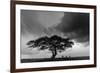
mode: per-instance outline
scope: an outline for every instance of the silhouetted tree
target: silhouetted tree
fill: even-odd
[[[54,35],[50,37],[45,36],[38,39],[29,41],[27,44],[28,45],[30,46],[28,47],[34,47],[32,48],[38,47],[39,50],[43,50],[47,49],[52,52],[52,54],[51,58],[54,59],[59,51],[60,52],[61,52],[66,50],[68,48],[73,46],[71,45],[75,44],[68,38],[63,38],[59,36],[55,35]]]

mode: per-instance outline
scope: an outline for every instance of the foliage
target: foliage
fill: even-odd
[[[57,54],[57,52],[61,52],[66,50],[68,48],[73,47],[71,46],[75,44],[68,38],[63,38],[59,36],[55,35],[54,35],[50,37],[45,36],[37,39],[36,40],[32,40],[27,43],[28,46],[29,44],[29,47],[34,47],[32,48],[38,47],[39,50],[43,50],[47,49],[52,52],[52,57],[50,58],[55,58],[55,57]]]

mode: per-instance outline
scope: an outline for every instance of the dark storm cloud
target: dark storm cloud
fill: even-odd
[[[64,18],[63,18],[61,23],[57,26],[55,28],[59,31],[64,33],[64,35],[75,40],[79,42],[88,42],[89,40],[89,13],[73,13],[69,12],[71,13],[68,12],[66,13],[64,13]]]
[[[64,12],[56,12],[42,11],[26,10],[21,10],[21,30],[22,34],[26,35],[30,34],[34,35],[33,34],[39,35],[39,36],[44,34],[49,35],[53,34],[62,35],[62,32],[64,36],[71,38],[79,42],[88,42],[89,40],[89,13],[82,13],[68,12],[62,13]]]

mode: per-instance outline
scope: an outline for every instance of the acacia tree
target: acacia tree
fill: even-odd
[[[29,41],[27,44],[28,45],[30,46],[28,47],[33,47],[33,48],[37,47],[39,50],[43,50],[47,49],[52,52],[52,56],[51,57],[53,60],[56,56],[58,52],[62,52],[69,48],[70,46],[71,48],[74,43],[68,38],[63,38],[59,36],[55,35],[54,35],[50,37],[44,36],[46,37],[42,37],[38,39]]]

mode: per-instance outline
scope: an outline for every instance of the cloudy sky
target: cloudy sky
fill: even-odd
[[[38,51],[37,48],[31,49],[33,48],[27,48],[28,46],[26,44],[28,41],[33,40],[42,36],[46,36],[44,35],[50,36],[55,34],[63,37],[68,37],[72,39],[74,41],[75,45],[71,48],[63,52],[58,54],[57,57],[61,57],[62,55],[65,56],[89,56],[89,13],[83,13],[67,12],[59,12],[47,11],[43,11],[27,10],[21,10],[21,58],[42,58],[51,57],[51,52],[47,50],[43,51]]]

